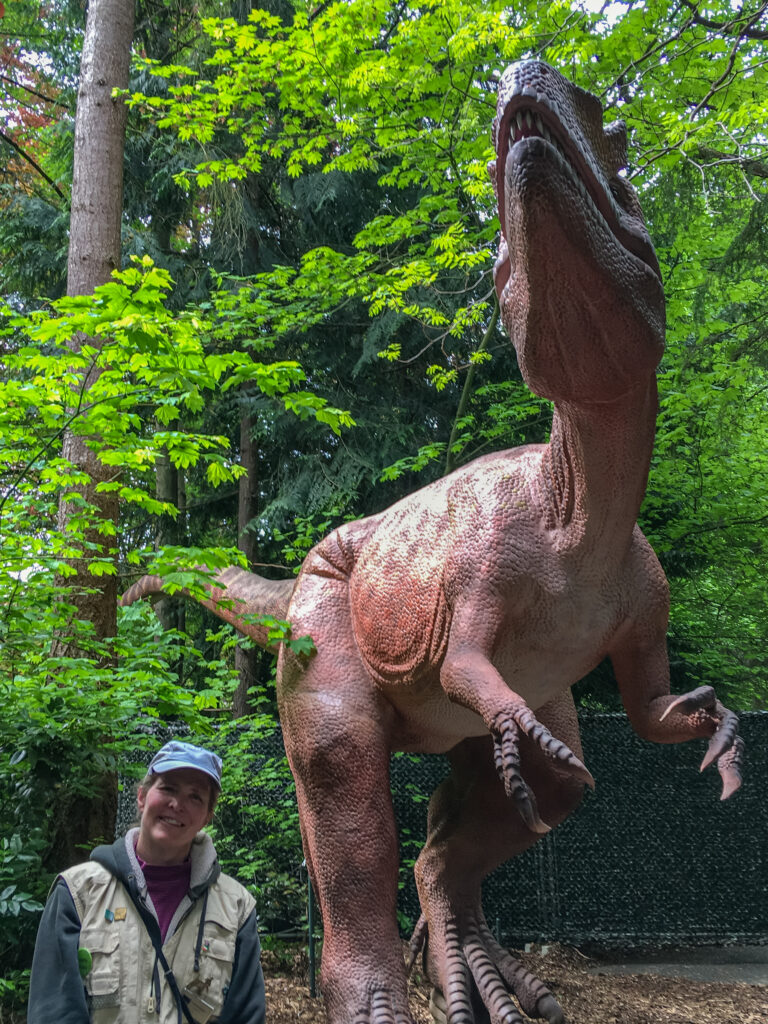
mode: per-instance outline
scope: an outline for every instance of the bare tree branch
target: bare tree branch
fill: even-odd
[[[768,4],[764,3],[754,15],[743,14],[727,22],[718,22],[698,15],[698,4],[690,0],[681,0],[682,4],[693,12],[692,23],[720,32],[730,31],[732,27],[746,20],[748,25],[747,29],[737,31],[740,37],[758,40],[768,40],[768,30],[758,29],[751,26],[768,10]]]
[[[67,197],[53,180],[32,157],[9,136],[0,129],[0,140],[6,143],[14,149],[24,160],[28,162],[43,179],[49,183],[62,200],[66,201]]]

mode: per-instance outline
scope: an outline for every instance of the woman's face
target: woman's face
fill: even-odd
[[[199,830],[211,821],[211,782],[205,773],[193,768],[181,768],[159,774],[155,782],[147,789],[140,789],[137,798],[141,819],[137,853],[146,863],[158,865],[182,863],[188,855],[192,842]]]

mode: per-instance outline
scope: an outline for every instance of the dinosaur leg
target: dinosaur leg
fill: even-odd
[[[303,663],[289,652],[281,653],[279,669],[280,714],[288,757],[294,774],[306,858],[322,915],[324,928],[321,983],[329,1024],[410,1024],[405,966],[396,919],[398,854],[396,830],[390,794],[388,729],[392,711],[365,674],[344,614],[344,596],[340,591],[337,605],[325,600],[321,624],[302,619],[301,608],[291,611],[293,628],[312,634],[318,654]],[[324,595],[331,587],[326,579]]]
[[[437,1020],[444,1016],[453,1024],[467,1024],[490,1020],[491,1024],[519,1024],[525,1019],[511,998],[512,994],[528,1017],[543,1017],[551,1024],[563,1024],[562,1010],[547,988],[495,941],[485,920],[481,903],[481,882],[497,866],[532,845],[540,837],[509,798],[494,763],[493,740],[489,736],[464,741],[451,752],[452,774],[436,791],[430,803],[428,839],[414,869],[423,913],[411,945],[414,958],[419,945],[424,943],[427,972],[435,988],[433,1013]],[[542,750],[536,741],[523,736],[519,743],[520,768],[545,818],[554,825],[565,818],[581,799],[583,784]],[[537,710],[538,719],[580,756],[578,725],[572,699],[569,693]]]

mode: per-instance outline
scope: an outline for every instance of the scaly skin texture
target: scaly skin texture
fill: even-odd
[[[325,921],[322,985],[331,1024],[404,1024],[410,1020],[396,919],[397,843],[387,777],[390,751],[448,752],[453,772],[430,800],[428,838],[415,868],[422,913],[412,944],[413,958],[421,951],[434,987],[433,1013],[455,1024],[521,1022],[524,1016],[562,1022],[562,1011],[547,989],[494,941],[482,913],[480,883],[497,865],[525,849],[576,807],[591,776],[583,764],[571,686],[609,655],[628,715],[638,734],[661,743],[711,737],[706,763],[718,762],[726,797],[739,786],[742,745],[732,716],[707,686],[677,699],[670,695],[666,645],[668,587],[658,561],[636,524],[649,468],[657,404],[655,373],[664,342],[664,298],[657,263],[635,194],[618,172],[627,158],[624,125],[603,126],[600,103],[545,65],[530,61],[507,69],[501,81],[495,132],[497,158],[490,167],[499,203],[502,237],[495,275],[502,317],[529,387],[556,403],[550,442],[488,455],[402,500],[383,513],[336,529],[307,555],[285,613],[297,634],[311,634],[318,650],[308,661],[283,648],[278,659],[278,695],[288,757],[295,775],[305,853]],[[239,603],[226,616],[237,624],[238,611],[269,611],[273,599],[256,576],[235,573],[220,581]],[[143,581],[127,595],[131,600],[160,586]]]

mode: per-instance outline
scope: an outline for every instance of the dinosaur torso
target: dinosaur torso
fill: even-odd
[[[488,591],[503,602],[506,614],[490,659],[509,686],[535,710],[587,674],[606,656],[626,619],[647,596],[663,597],[665,583],[656,559],[635,524],[637,500],[649,454],[649,438],[639,435],[634,417],[628,434],[633,446],[646,442],[634,458],[643,468],[629,472],[629,455],[618,442],[619,423],[605,424],[605,409],[600,418],[601,452],[595,453],[601,482],[587,495],[587,458],[574,459],[554,445],[527,446],[486,456],[406,498],[379,515],[338,529],[317,547],[305,565],[304,572],[326,571],[329,559],[348,585],[353,634],[368,672],[397,711],[394,748],[445,751],[466,735],[482,735],[487,729],[480,716],[448,699],[440,684],[440,670],[455,613],[466,593]],[[633,502],[620,500],[630,482],[634,484]]]

